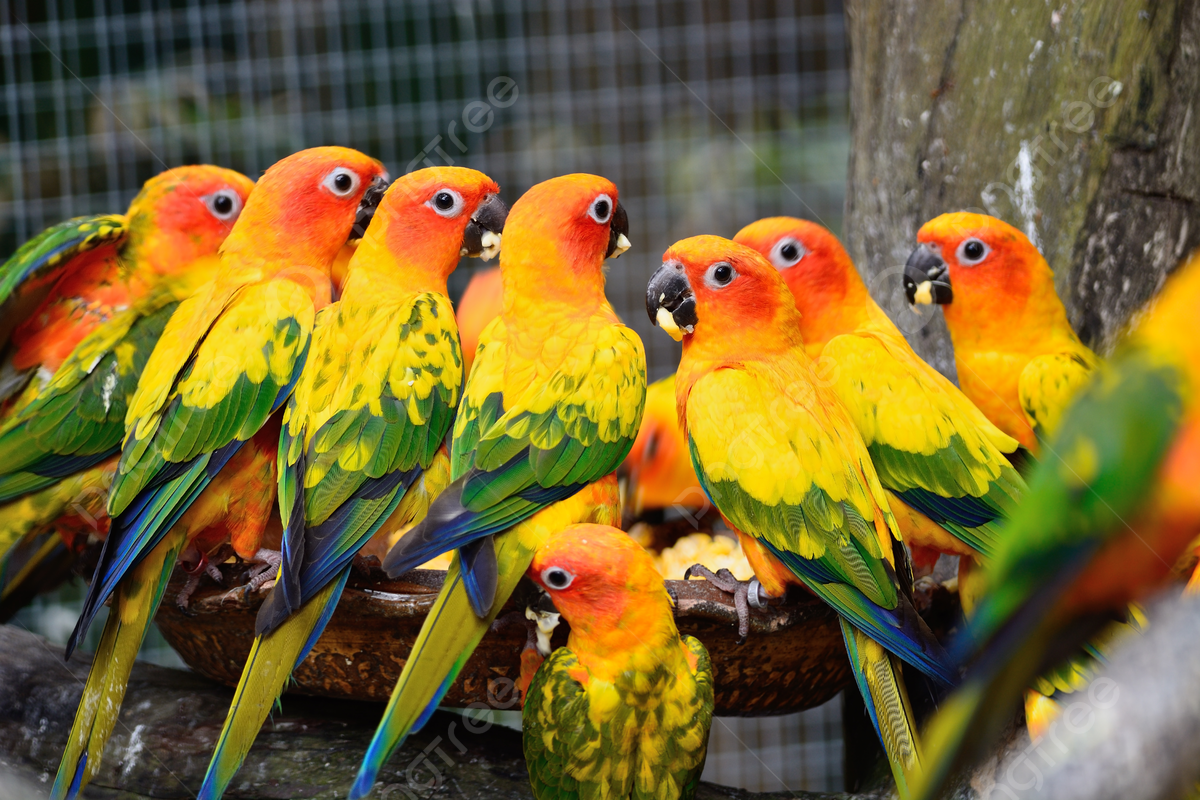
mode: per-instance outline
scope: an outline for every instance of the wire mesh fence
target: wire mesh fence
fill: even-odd
[[[646,342],[652,379],[673,370],[679,347],[651,327],[644,312],[644,286],[669,243],[700,232],[729,235],[754,218],[780,213],[809,217],[840,231],[847,157],[847,78],[843,11],[839,0],[660,2],[590,0],[570,3],[411,0],[401,5],[380,0],[293,0],[153,3],[142,0],[5,0],[0,5],[0,253],[6,253],[47,225],[71,216],[124,209],[144,180],[167,167],[196,162],[217,163],[255,176],[277,159],[304,147],[334,143],[358,148],[384,160],[393,175],[429,164],[459,164],[483,170],[498,180],[509,203],[533,183],[567,172],[596,172],[616,181],[629,214],[634,248],[609,268],[609,295],[616,309]],[[834,705],[808,725],[799,723],[774,737],[789,748],[776,784],[764,769],[714,767],[707,777],[753,788],[839,789],[841,771],[830,772]],[[737,740],[760,739],[739,721],[736,735],[714,731],[714,764],[739,763]],[[470,269],[458,270],[451,291],[462,291]]]

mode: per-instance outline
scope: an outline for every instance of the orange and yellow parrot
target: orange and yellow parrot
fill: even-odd
[[[957,673],[905,594],[896,570],[907,570],[898,532],[868,450],[845,407],[825,384],[805,348],[795,303],[777,269],[757,251],[717,236],[698,236],[675,243],[646,288],[649,318],[684,344],[676,380],[677,404],[696,472],[713,503],[741,536],[748,559],[768,593],[782,592],[790,584],[802,584],[838,611],[856,680],[891,763],[902,797],[921,769],[920,747],[899,664],[902,660],[944,683],[956,682]]]
[[[461,339],[465,366],[465,374],[469,376],[482,333],[502,311],[503,290],[499,266],[475,270],[457,306],[456,317]]]
[[[945,214],[926,223],[917,233],[918,245],[905,266],[904,283],[909,303],[941,304],[954,347],[956,368],[962,392],[997,426],[1037,457],[1042,439],[1054,433],[1066,405],[1098,365],[1098,359],[1077,337],[1055,290],[1053,274],[1044,258],[1021,231],[991,216],[961,212]]]
[[[788,217],[762,219],[742,229],[733,240],[758,250],[779,270],[797,303],[801,336],[809,356],[817,363],[822,378],[842,402],[861,433],[906,545],[972,559],[990,553],[995,546],[996,524],[1026,488],[1007,458],[1018,450],[1018,442],[998,429],[956,386],[922,360],[871,296],[846,251],[832,233],[816,223]]]
[[[675,408],[675,377],[672,375],[648,385],[643,419],[634,443],[619,472],[627,480],[625,513],[628,518],[637,518],[647,511],[677,507],[697,511],[706,511],[710,506],[693,469],[687,445]]]
[[[990,589],[955,646],[958,654],[975,659],[960,690],[949,698],[929,726],[928,741],[932,762],[921,797],[933,798],[954,768],[976,760],[998,735],[1026,685],[1039,674],[1071,655],[1092,633],[1172,577],[1172,567],[1200,533],[1200,309],[1200,256],[1198,252],[1174,275],[1108,364],[1102,366],[1063,414],[1058,432],[1048,440],[1047,455],[1030,476],[1030,491],[1004,527],[1001,543],[984,576]]]
[[[205,512],[214,500],[196,502],[218,475],[237,492],[236,461],[259,461],[268,448],[245,447],[287,399],[306,361],[315,313],[330,301],[330,265],[350,234],[364,192],[386,173],[377,161],[350,149],[329,147],[302,151],[275,164],[259,181],[220,251],[221,261],[215,278],[178,306],[149,357],[128,408],[124,444],[107,503],[111,524],[79,621],[66,646],[70,655],[105,599],[115,598],[51,795],[55,799],[76,795],[98,769],[101,752],[115,721],[130,669],[180,551],[213,523]],[[265,528],[266,518],[252,522]]]
[[[280,508],[287,525],[279,580],[259,612],[254,643],[198,798],[218,799],[234,776],[296,664],[304,659],[329,620],[350,574],[352,558],[399,507],[412,516],[409,489],[439,457],[446,458],[442,443],[451,426],[463,386],[462,356],[446,283],[462,254],[492,256],[498,248],[506,213],[497,184],[481,172],[455,167],[423,169],[401,177],[386,191],[348,267],[340,301],[318,313],[311,353],[287,407],[281,453]]]
[[[0,270],[0,306],[10,338],[1,369],[5,406],[0,423],[0,504],[0,559],[20,541],[50,529],[81,530],[71,507],[106,494],[120,445],[126,408],[145,360],[178,302],[215,274],[218,251],[254,184],[239,173],[211,166],[188,166],[169,170],[147,181],[125,214],[75,219],[50,228],[24,245]],[[91,531],[102,537],[107,531],[107,514],[88,514]]]
[[[409,732],[423,725],[525,572],[537,547],[552,533],[576,522],[619,523],[615,470],[627,453],[641,421],[646,385],[644,347],[635,332],[621,324],[605,296],[604,260],[628,248],[627,219],[612,182],[597,176],[578,174],[556,178],[534,186],[513,205],[506,224],[500,264],[504,299],[503,313],[485,330],[454,426],[451,454],[452,484],[435,500],[425,520],[399,540],[383,564],[391,576],[407,572],[444,551],[458,550],[444,585],[417,638],[349,796],[355,799],[370,793],[380,767]]]
[[[523,705],[523,748],[534,796],[538,800],[604,797],[649,800],[689,800],[694,796],[703,770],[714,705],[713,674],[708,652],[696,638],[680,635],[673,616],[673,604],[649,553],[618,529],[597,525],[576,525],[554,535],[535,553],[527,575],[546,591],[570,628],[568,644],[552,652],[533,677]]]

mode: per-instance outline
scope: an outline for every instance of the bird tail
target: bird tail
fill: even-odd
[[[186,533],[171,532],[137,565],[126,574],[114,593],[114,600],[93,662],[50,796],[51,800],[74,798],[98,772],[104,747],[116,723],[128,680],[142,642],[161,600],[177,557],[186,539]]]
[[[365,755],[355,782],[349,794],[351,800],[365,797],[373,787],[380,769],[409,734],[420,729],[432,714],[489,628],[503,604],[512,593],[532,558],[532,550],[520,546],[516,536],[506,536],[497,541],[499,572],[496,600],[485,618],[480,618],[474,611],[461,575],[459,556],[455,556],[442,589],[429,612],[415,642],[380,723]]]
[[[198,800],[218,800],[239,769],[276,701],[282,693],[291,674],[308,653],[326,625],[343,591],[351,568],[346,568],[339,579],[330,582],[283,623],[269,633],[255,638],[232,702],[198,795]]]
[[[916,723],[902,674],[901,661],[845,620],[841,620],[842,630],[854,676],[876,731],[882,743],[894,776],[900,798],[907,800],[912,797],[912,787],[919,779],[923,761]]]

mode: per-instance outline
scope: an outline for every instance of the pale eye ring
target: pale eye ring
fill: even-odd
[[[321,185],[337,197],[347,197],[352,195],[360,184],[360,178],[354,171],[344,167],[337,167],[325,176]]]
[[[236,218],[242,209],[242,198],[234,189],[225,188],[212,193],[201,198],[209,212],[217,219],[223,221],[230,221]]]
[[[462,197],[458,192],[448,188],[441,188],[436,191],[425,204],[442,217],[451,218],[456,217],[462,211],[464,204]]]
[[[771,249],[769,258],[774,266],[781,271],[796,265],[808,254],[808,250],[795,238],[789,236],[780,239]]]
[[[985,260],[990,253],[990,249],[987,244],[977,238],[972,237],[965,240],[960,244],[956,255],[959,263],[965,266],[973,266],[978,264]]]
[[[570,572],[562,567],[552,566],[542,570],[541,576],[543,584],[548,588],[554,590],[565,590],[572,584],[575,576]]]
[[[615,204],[607,194],[599,194],[593,201],[588,210],[588,215],[596,222],[600,224],[608,224],[611,220]]]
[[[738,275],[736,269],[728,262],[717,262],[709,267],[704,278],[705,282],[710,288],[717,289],[722,289],[729,285]]]

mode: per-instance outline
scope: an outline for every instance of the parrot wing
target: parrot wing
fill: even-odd
[[[687,429],[693,464],[706,493],[735,527],[759,540],[815,593],[855,625],[904,660],[950,684],[957,676],[939,645],[897,586],[896,572],[891,565],[893,522],[882,487],[875,480],[868,454],[857,435],[844,434],[855,429],[833,398],[823,397],[804,382],[796,397],[780,394],[778,387],[764,376],[744,368],[722,368],[706,374],[691,386],[687,404]]]
[[[630,328],[605,321],[579,340],[553,372],[541,379],[530,370],[528,386],[506,392],[502,321],[498,320],[489,328],[493,340],[480,348],[455,426],[451,463],[455,481],[434,502],[425,520],[401,539],[388,555],[383,567],[392,575],[402,574],[448,549],[463,548],[463,581],[481,617],[494,599],[495,557],[487,537],[506,530],[616,469],[629,451],[640,424],[645,394],[645,356],[641,340]],[[505,395],[514,399],[506,408]]]
[[[289,396],[306,359],[315,312],[311,298],[303,288],[285,279],[275,279],[220,292],[212,285],[180,304],[148,361],[127,413],[125,445],[108,500],[112,525],[78,623],[67,645],[70,653],[99,608],[128,569],[169,530],[225,464]]]
[[[119,451],[128,404],[147,360],[179,302],[174,286],[162,285],[132,308],[124,311],[84,338],[37,397],[9,421],[0,434],[0,464],[5,465],[0,480],[0,503],[49,486],[62,478],[93,466]]]
[[[696,639],[685,637],[684,642],[697,659],[695,695],[686,702],[657,704],[647,713],[647,707],[623,702],[620,690],[612,684],[592,680],[570,648],[556,648],[537,671],[530,685],[523,715],[523,748],[536,800],[571,800],[601,796],[624,797],[640,800],[693,797],[702,771],[713,707],[712,673],[708,654]],[[649,731],[630,743],[621,734],[632,730]],[[656,717],[653,724],[638,718],[648,713]],[[644,741],[648,737],[658,738],[657,747]],[[650,685],[661,686],[668,681],[650,681]]]
[[[1090,352],[1081,348],[1079,351],[1048,354],[1031,359],[1020,374],[1018,382],[1018,395],[1022,408],[1038,438],[1042,441],[1057,431],[1064,410],[1097,367],[1098,361]]]
[[[48,228],[22,245],[0,268],[0,338],[0,347],[6,342],[13,329],[33,312],[53,286],[69,268],[71,259],[83,253],[120,240],[128,233],[128,219],[123,215],[99,215],[71,219]]]
[[[279,585],[260,612],[258,634],[267,633],[347,566],[360,547],[385,522],[417,478],[432,463],[452,423],[462,387],[462,357],[452,308],[445,296],[422,292],[388,308],[356,309],[353,317],[340,304],[322,311],[314,331],[314,356],[301,378],[287,409],[280,452],[280,504],[287,525],[284,535],[284,567]]]
[[[838,370],[833,379],[838,394],[857,424],[883,486],[979,552],[988,555],[996,545],[994,523],[1012,507],[1026,487],[1004,454],[1016,451],[1018,442],[1000,431],[957,388],[918,357],[905,343],[888,341],[885,337],[869,334],[847,334],[832,338],[821,355]]]

